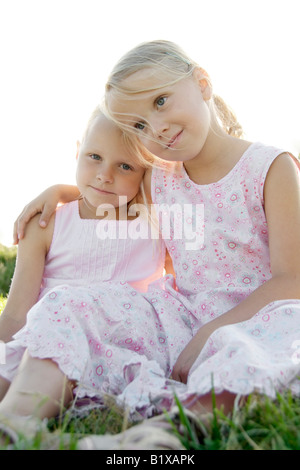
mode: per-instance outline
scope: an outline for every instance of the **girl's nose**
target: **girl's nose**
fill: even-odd
[[[155,116],[150,123],[152,131],[154,135],[154,137],[159,139],[164,138],[165,135],[169,128],[169,125],[163,117],[157,116]]]
[[[97,178],[97,179],[103,183],[112,183],[113,181],[113,173],[111,169],[107,168],[102,168],[98,171]]]

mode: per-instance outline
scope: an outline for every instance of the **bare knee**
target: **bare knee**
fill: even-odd
[[[40,359],[31,357],[27,352],[25,352],[17,373],[12,382],[4,398],[1,402],[0,411],[4,411],[21,415],[30,415],[34,414],[41,418],[54,416],[65,406],[69,404],[73,397],[73,385],[59,368],[57,364],[50,359]]]

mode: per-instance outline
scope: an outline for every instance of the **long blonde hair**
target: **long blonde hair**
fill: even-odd
[[[155,69],[166,74],[169,79],[167,83],[160,84],[156,89],[176,83],[179,81],[192,75],[195,68],[200,68],[198,64],[191,59],[180,47],[172,42],[163,40],[146,42],[139,45],[124,55],[116,65],[108,78],[106,85],[106,98],[105,102],[107,111],[110,117],[118,122],[115,114],[111,112],[107,98],[113,92],[117,100],[119,95],[119,97],[131,99],[133,95],[147,91],[153,90],[156,88],[142,89],[134,89],[130,87],[125,87],[123,81],[131,75],[146,68]],[[222,98],[214,94],[211,99],[209,105],[226,133],[235,137],[242,137],[243,130],[231,108],[226,104]],[[135,128],[123,125],[123,130],[133,133]],[[208,74],[202,69],[201,69],[208,81],[210,81]]]

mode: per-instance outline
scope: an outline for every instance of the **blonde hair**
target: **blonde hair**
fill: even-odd
[[[105,116],[105,114],[99,105],[97,105],[94,109],[89,118],[84,131],[82,135],[81,142],[82,143],[84,142],[87,137],[88,134],[90,129],[94,122],[98,117]]]
[[[136,158],[136,163],[142,167],[146,169],[152,167],[155,163],[157,159],[154,155],[145,149],[137,140],[132,138],[132,136],[125,133],[123,129],[119,127],[119,123],[115,119],[111,119],[111,117],[102,105],[97,105],[94,109],[89,118],[85,129],[83,133],[81,143],[87,138],[89,131],[97,118],[99,117],[103,117],[117,126],[120,132],[124,145],[128,152]]]
[[[116,97],[126,95],[130,100],[130,95],[132,95],[160,88],[165,86],[174,84],[183,79],[192,76],[193,72],[196,68],[200,68],[208,81],[211,82],[208,74],[195,62],[177,45],[172,42],[163,40],[158,40],[140,44],[123,56],[113,69],[108,79],[106,86],[106,108],[109,116],[121,125],[126,132],[136,132],[133,127],[123,125],[117,121],[116,117],[110,110],[107,98],[112,91]],[[242,137],[243,130],[231,108],[226,104],[222,98],[217,95],[213,94],[212,99],[209,104],[216,117],[218,118],[222,127],[227,134],[236,137]],[[129,87],[125,87],[122,82],[131,75],[146,68],[153,69],[165,72],[170,78],[169,83],[164,83],[154,88],[135,90]]]

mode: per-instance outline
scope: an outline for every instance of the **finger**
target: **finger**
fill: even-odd
[[[39,221],[39,225],[43,228],[47,227],[48,224],[53,213],[54,212],[53,207],[49,206],[46,203],[41,214]]]
[[[180,381],[180,377],[178,372],[177,374],[177,370],[175,368],[172,370],[172,374],[171,375],[173,380],[178,381]]]
[[[25,206],[25,207],[14,223],[13,230],[13,244],[16,245],[18,244],[20,237],[20,221],[24,216],[27,206]],[[22,234],[23,236],[23,232],[21,230]]]
[[[185,372],[185,370],[179,368],[177,372],[177,370],[175,367],[172,371],[172,379],[176,380],[177,381],[185,384],[187,383],[188,373]]]
[[[180,377],[179,381],[185,384],[187,384],[187,382],[188,374],[184,373],[183,372],[180,376]]]
[[[15,224],[16,224],[16,231],[18,239],[19,240],[23,239],[25,235],[25,230],[26,226],[33,216],[37,214],[39,210],[35,208],[31,209],[27,206],[26,206],[18,218]]]

